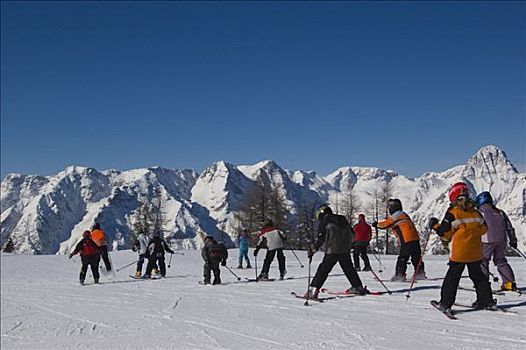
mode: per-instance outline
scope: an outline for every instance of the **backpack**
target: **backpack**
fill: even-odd
[[[83,242],[82,249],[80,253],[81,257],[83,256],[87,256],[95,254],[99,252],[99,250],[97,246],[92,240],[88,238]]]
[[[210,258],[212,258],[218,260],[222,260],[227,258],[228,257],[228,253],[224,244],[222,243],[214,243],[210,249],[210,254],[209,252]]]
[[[354,240],[355,236],[353,229],[344,216],[332,214],[332,218],[327,226],[329,233],[325,243],[325,252],[329,254],[337,254],[346,253],[350,252],[352,244]]]

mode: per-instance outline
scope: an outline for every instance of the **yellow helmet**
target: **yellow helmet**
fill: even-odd
[[[318,221],[320,221],[328,214],[332,214],[332,211],[328,204],[324,204],[317,210],[316,217]]]

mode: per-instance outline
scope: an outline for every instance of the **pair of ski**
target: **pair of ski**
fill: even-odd
[[[517,313],[513,311],[503,307],[497,306],[497,310],[488,310],[476,308],[471,305],[467,305],[463,304],[455,303],[454,306],[465,308],[469,310],[470,311],[494,311],[492,312],[499,311],[505,313],[512,314],[516,315]],[[457,313],[467,312],[465,311],[459,311],[455,312],[451,310],[452,311],[447,311],[440,308],[440,304],[439,302],[435,300],[431,300],[430,304],[435,308],[445,315],[447,317],[452,320],[457,320],[458,318],[454,315]]]
[[[381,295],[385,292],[373,291],[364,295],[357,293],[352,293],[347,290],[343,291],[336,291],[324,288],[319,291],[330,296],[314,298],[312,297],[307,298],[305,295],[299,294],[293,291],[291,293],[294,297],[307,300],[311,300],[317,302],[322,303],[329,300],[340,299],[354,297],[369,295]]]
[[[256,279],[250,278],[245,278],[246,282],[272,282],[277,281],[292,280],[296,278],[292,277],[288,277],[283,279],[278,279],[272,278],[264,279],[254,278]]]
[[[137,277],[133,275],[130,275],[128,276],[135,280],[156,280],[164,278],[160,276],[158,277],[156,277],[152,276],[148,278],[142,277],[144,276],[138,277]]]

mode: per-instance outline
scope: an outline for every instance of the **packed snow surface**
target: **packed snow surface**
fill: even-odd
[[[458,320],[450,320],[430,305],[429,300],[439,299],[441,282],[447,268],[445,256],[426,256],[428,280],[416,282],[410,298],[405,301],[409,283],[385,283],[394,293],[389,295],[337,298],[322,303],[310,302],[310,306],[304,306],[304,300],[291,297],[291,290],[304,294],[307,284],[308,266],[305,252],[295,252],[306,266],[302,267],[290,251],[286,251],[288,276],[296,279],[271,282],[246,282],[245,277],[254,278],[255,269],[237,269],[237,250],[230,251],[229,266],[242,278],[239,282],[230,272],[222,268],[223,286],[204,286],[197,284],[202,278],[202,260],[198,251],[184,251],[184,255],[174,255],[165,280],[135,280],[127,276],[134,273],[134,265],[111,275],[101,276],[101,285],[92,285],[91,271],[86,281],[90,284],[83,286],[78,285],[79,256],[69,260],[65,255],[35,256],[1,254],[1,349],[10,349],[331,349],[526,349],[526,296],[511,292],[496,296],[499,304],[507,306],[517,314],[497,311],[472,311],[457,306],[452,309],[465,311],[458,314]],[[324,286],[341,291],[350,285],[336,265]],[[130,251],[111,252],[111,258],[117,268],[136,260],[137,254]],[[510,258],[520,287],[526,285],[526,259]],[[361,279],[370,290],[382,291],[383,287],[375,280],[370,272],[359,272]],[[382,257],[385,268],[380,277],[388,279],[393,273],[396,256]],[[475,300],[475,292],[459,289],[456,302],[466,304]],[[313,259],[312,275],[321,260],[322,254],[318,252]],[[278,277],[277,264],[275,260],[270,272],[271,277]],[[461,280],[461,286],[472,288],[472,282],[466,277]],[[370,256],[374,268],[379,269],[378,260]],[[262,266],[263,254],[259,255],[258,268]],[[493,282],[492,287],[496,289],[500,283]]]

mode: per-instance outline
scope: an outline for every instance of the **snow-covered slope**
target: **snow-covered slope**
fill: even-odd
[[[344,201],[351,189],[357,199],[358,211],[363,212],[371,222],[374,216],[371,205],[377,192],[386,187],[390,187],[392,197],[398,197],[421,231],[425,231],[425,224],[431,216],[442,217],[448,205],[446,191],[455,181],[467,181],[474,194],[487,189],[492,193],[498,206],[508,213],[517,231],[520,248],[524,249],[526,242],[526,174],[518,172],[506,157],[505,153],[494,145],[481,148],[467,163],[441,172],[429,172],[418,178],[409,178],[392,171],[368,167],[343,167],[324,177],[313,172],[284,170],[273,161],[268,160],[252,165],[235,166],[222,161],[215,163],[198,175],[194,170],[180,170],[155,167],[121,172],[114,170],[99,172],[94,169],[73,166],[54,176],[45,177],[10,174],[1,183],[1,244],[11,237],[18,252],[33,254],[45,254],[68,251],[84,230],[90,228],[95,220],[101,223],[116,249],[127,249],[131,241],[131,218],[144,198],[151,198],[158,190],[164,203],[167,237],[180,239],[173,242],[182,247],[199,247],[204,234],[219,235],[228,242],[230,237],[235,238],[240,223],[235,222],[235,214],[242,206],[243,196],[259,179],[271,188],[278,189],[285,199],[292,219],[305,207],[317,206],[328,201],[336,211],[342,211]],[[432,242],[430,251],[434,250],[436,242]]]
[[[254,278],[254,269],[233,270],[242,278],[240,282],[222,267],[221,276],[224,286],[201,286],[196,283],[202,278],[202,260],[198,251],[185,251],[185,256],[174,255],[165,280],[134,280],[128,277],[135,269],[131,266],[117,273],[116,277],[101,276],[101,285],[78,286],[79,257],[69,260],[63,255],[34,256],[1,254],[0,344],[2,349],[36,349],[43,350],[74,349],[238,349],[320,350],[377,349],[434,350],[438,349],[523,350],[526,344],[526,308],[523,296],[512,293],[496,296],[499,305],[505,305],[518,314],[471,310],[459,307],[452,308],[459,311],[457,322],[450,320],[428,304],[431,299],[439,299],[442,279],[447,269],[447,256],[426,257],[426,271],[430,279],[416,283],[410,297],[407,301],[408,283],[386,283],[393,293],[389,295],[356,297],[329,300],[321,304],[311,301],[309,306],[304,306],[304,300],[291,297],[291,291],[305,293],[308,278],[307,267],[301,268],[290,251],[285,251],[288,274],[296,279],[282,281],[253,283],[246,282],[245,277]],[[350,286],[337,265],[323,286],[343,291]],[[526,260],[519,258],[510,258],[520,286],[526,285]],[[112,260],[118,268],[136,259],[137,255],[129,250],[112,253]],[[360,277],[370,290],[383,291],[382,287],[369,272],[359,272]],[[475,301],[475,292],[458,290],[457,303],[467,304]],[[385,270],[380,276],[387,279],[394,270],[396,256],[384,257]],[[228,265],[235,268],[237,252],[231,250]],[[459,284],[470,289],[473,283],[464,277]],[[322,254],[315,254],[312,269],[319,264]],[[278,275],[275,261],[270,271],[272,278]],[[306,253],[298,251],[297,255],[306,263]],[[378,269],[377,261],[371,258],[373,268]],[[86,282],[91,283],[90,271]]]

